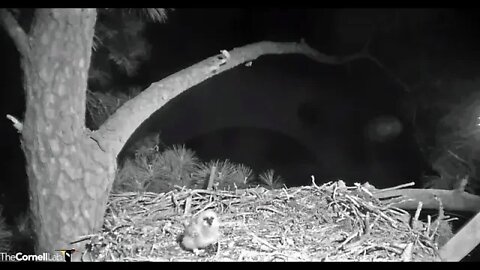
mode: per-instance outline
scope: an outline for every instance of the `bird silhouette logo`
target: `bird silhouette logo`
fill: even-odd
[[[64,257],[66,262],[71,262],[71,260],[72,254],[77,250],[73,249],[59,249],[61,250],[57,250],[55,251],[60,251]]]

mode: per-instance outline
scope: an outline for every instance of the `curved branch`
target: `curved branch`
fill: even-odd
[[[102,148],[115,155],[120,151],[125,142],[141,123],[170,100],[177,96],[186,90],[212,77],[239,65],[246,62],[250,62],[264,55],[295,54],[300,54],[320,63],[327,64],[338,65],[370,56],[363,52],[343,57],[331,56],[321,53],[307,45],[304,41],[298,42],[279,42],[263,41],[234,49],[228,52],[224,50],[219,54],[206,59],[150,85],[150,86],[135,98],[127,102],[115,112],[96,132],[92,133],[92,138],[99,143]]]
[[[28,36],[18,23],[17,21],[11,13],[5,9],[0,9],[0,22],[9,35],[13,40],[16,46],[22,57],[26,57],[29,52],[28,40]]]

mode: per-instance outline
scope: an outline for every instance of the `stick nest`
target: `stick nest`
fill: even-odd
[[[358,184],[348,188],[342,181],[330,182],[318,187],[313,180],[312,186],[307,186],[269,190],[261,187],[230,191],[216,190],[194,190],[181,188],[165,193],[131,193],[112,194],[109,201],[104,224],[101,233],[87,236],[75,242],[83,242],[85,249],[82,256],[84,260],[105,261],[434,261],[439,260],[437,249],[438,229],[433,230],[430,222],[426,224],[416,220],[414,226],[408,213],[392,206],[392,201],[382,201],[372,196],[372,188]],[[220,215],[222,237],[218,243],[196,254],[182,249],[178,243],[184,229],[184,222],[194,214],[209,208],[214,210]]]

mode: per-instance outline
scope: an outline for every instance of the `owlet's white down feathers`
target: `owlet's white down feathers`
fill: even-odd
[[[206,210],[191,219],[189,224],[185,226],[185,230],[183,235],[182,244],[186,249],[191,250],[197,253],[199,249],[205,248],[219,241],[220,233],[220,222],[218,217],[216,213],[212,210]]]

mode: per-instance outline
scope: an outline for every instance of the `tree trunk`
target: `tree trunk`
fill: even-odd
[[[29,180],[30,202],[33,223],[37,236],[35,249],[37,253],[46,252],[52,253],[56,250],[75,247],[69,244],[80,236],[92,233],[101,227],[107,200],[115,170],[115,158],[111,155],[101,151],[97,144],[88,137],[88,131],[85,127],[85,106],[87,81],[96,16],[96,9],[75,9],[61,10],[41,9],[36,11],[28,41],[29,49],[27,55],[23,54],[22,65],[24,72],[24,84],[26,92],[26,109],[22,135],[22,144],[26,157],[27,173]]]

